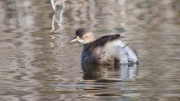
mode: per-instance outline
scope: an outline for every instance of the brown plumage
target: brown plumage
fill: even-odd
[[[75,37],[71,42],[73,42],[77,41],[82,44],[83,44],[83,49],[81,57],[81,62],[84,63],[89,63],[104,64],[108,64],[108,65],[133,63],[137,63],[138,61],[138,59],[136,55],[128,46],[129,45],[124,44],[120,39],[120,35],[119,34],[103,36],[95,40],[94,37],[93,33],[87,29],[83,28],[78,28],[80,29],[76,30]]]

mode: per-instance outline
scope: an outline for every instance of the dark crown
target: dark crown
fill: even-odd
[[[88,31],[89,33],[89,30],[85,28],[81,28],[77,29],[75,34],[77,34],[75,35],[80,37],[80,38],[84,36]]]

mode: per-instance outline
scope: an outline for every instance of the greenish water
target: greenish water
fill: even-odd
[[[180,101],[180,46],[179,42],[180,38],[180,11],[179,7],[180,3],[178,0],[163,0],[159,1],[153,0],[140,0],[136,1],[128,0],[85,0],[87,1],[81,0],[65,1],[65,7],[60,4],[56,7],[57,14],[53,15],[50,0],[5,0],[0,2],[0,27],[1,25],[0,34],[0,101],[59,101],[63,100],[76,101]],[[123,65],[118,67],[82,65],[80,63],[80,57],[82,49],[81,45],[77,43],[72,43],[68,42],[74,37],[75,30],[81,27],[87,27],[94,33],[96,38],[104,35],[113,34],[120,34],[123,36],[122,40],[126,43],[130,44],[132,48],[136,49],[140,60],[140,65]]]

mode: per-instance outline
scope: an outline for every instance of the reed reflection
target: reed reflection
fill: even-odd
[[[52,25],[51,23],[52,29],[50,30],[50,34],[52,32],[56,32],[63,29],[62,26],[63,18],[63,14],[65,7],[65,1],[63,0],[61,1],[59,1],[55,3],[54,2],[50,3],[52,4],[53,11],[54,11],[52,19]],[[59,6],[60,6],[58,11],[56,11],[56,5],[59,4]],[[59,27],[56,31],[55,24],[57,21],[57,24]],[[55,1],[53,0],[52,0],[50,1]]]
[[[65,7],[65,1],[67,0],[51,0],[51,5],[54,13],[56,13],[56,7],[57,5]]]
[[[111,80],[109,81],[115,80],[120,81],[118,80],[123,80],[135,78],[138,74],[138,65],[136,64],[122,65],[118,65],[114,67],[110,66],[101,65],[89,64],[81,64],[82,68],[82,69],[84,73],[83,79],[86,80]]]

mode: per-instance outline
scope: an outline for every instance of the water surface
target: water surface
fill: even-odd
[[[0,27],[1,25],[0,34],[0,101],[57,101],[61,100],[94,101],[179,101],[180,99],[180,46],[179,42],[180,38],[179,34],[180,30],[180,2],[177,0],[163,0],[159,1],[151,0],[140,0],[136,1],[128,0],[104,0],[100,1],[96,0],[81,0],[65,1],[65,5],[59,4],[56,9],[57,13],[53,16],[50,0],[5,0],[0,2]],[[106,66],[84,65],[80,65],[80,57],[82,49],[81,45],[77,43],[72,43],[68,42],[74,37],[75,30],[81,27],[89,28],[94,33],[96,38],[104,35],[113,34],[120,34],[125,37],[121,39],[133,48],[137,50],[140,61],[140,65],[123,65],[116,67]]]

